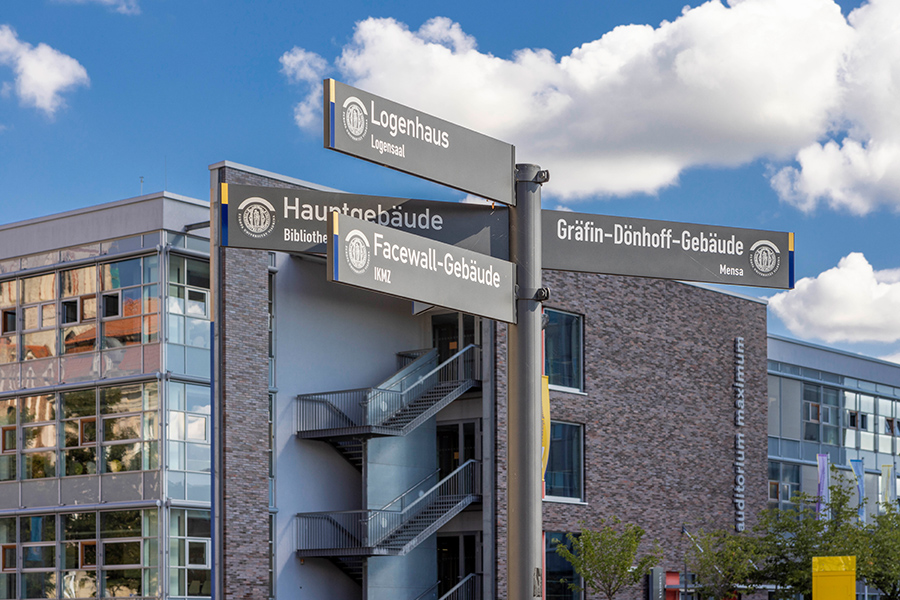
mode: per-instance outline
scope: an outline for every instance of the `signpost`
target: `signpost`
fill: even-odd
[[[329,280],[408,299],[429,303],[464,312],[511,323],[515,323],[515,271],[512,263],[342,214],[333,211],[328,227],[329,243],[327,257],[327,276]]]
[[[507,237],[511,263],[423,237],[436,229],[409,228],[410,232],[391,230],[377,219],[338,208],[328,223],[328,280],[512,323],[508,343],[508,526],[507,595],[513,599],[542,597],[541,451],[542,423],[541,368],[541,303],[549,297],[541,282],[542,268],[779,288],[793,288],[793,234],[540,210],[541,185],[550,179],[548,172],[529,164],[516,164],[513,146],[327,78],[324,83],[324,146],[328,148],[509,205]],[[471,206],[464,207],[466,219],[476,214]],[[477,231],[488,231],[490,225],[478,224]]]
[[[587,214],[545,210],[542,215],[543,267],[552,269],[783,289],[791,289],[794,283],[794,254],[793,233],[788,233]]]
[[[506,260],[509,255],[508,232],[508,212],[505,207],[362,195],[297,189],[250,186],[223,183],[221,193],[221,237],[223,246],[295,253],[314,253],[325,254],[327,241],[327,221],[333,211],[416,234]]]
[[[327,78],[324,82],[324,147],[505,204],[514,205],[513,180],[515,148],[508,144],[419,111]]]

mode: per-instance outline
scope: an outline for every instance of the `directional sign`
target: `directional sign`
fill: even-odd
[[[506,207],[360,195],[297,189],[222,184],[221,203],[222,245],[226,246],[274,251],[325,253],[327,241],[327,222],[331,212],[336,210],[342,213],[507,260],[509,254],[508,231],[508,211]]]
[[[515,151],[513,146],[430,115],[327,78],[324,83],[325,147],[486,198],[510,205],[515,205],[514,180]]]
[[[794,282],[794,233],[755,230],[544,210],[542,214],[542,250],[543,268],[587,272],[784,289],[792,289]]]
[[[515,323],[515,264],[471,251],[334,212],[329,220],[327,264],[327,280],[346,284],[412,300],[429,303],[464,312],[511,323]]]

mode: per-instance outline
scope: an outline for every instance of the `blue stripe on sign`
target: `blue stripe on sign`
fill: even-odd
[[[338,251],[339,247],[338,236],[334,234],[332,243],[333,253],[333,281],[339,281],[339,260]]]
[[[221,204],[221,212],[220,217],[221,227],[220,246],[228,246],[228,204]]]
[[[330,101],[330,116],[329,120],[330,124],[330,147],[334,149],[335,143],[335,103]]]
[[[794,288],[795,279],[794,264],[794,251],[789,251],[789,285],[790,289]]]

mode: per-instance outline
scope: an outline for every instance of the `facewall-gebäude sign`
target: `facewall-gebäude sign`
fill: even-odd
[[[328,280],[399,297],[511,323],[515,323],[515,265],[510,262],[359,219],[334,211],[329,219],[327,265]]]
[[[502,259],[508,259],[508,209],[504,206],[481,205],[351,194],[297,189],[221,184],[222,233],[220,237],[224,246],[294,253],[325,253],[327,244],[327,221],[333,211],[447,243]]]
[[[510,205],[515,205],[514,185],[515,148],[511,145],[430,115],[327,78],[324,83],[324,147],[486,198]]]
[[[793,233],[768,231],[545,210],[542,214],[542,259],[544,268],[562,270],[783,289],[792,289],[794,282],[794,246]]]

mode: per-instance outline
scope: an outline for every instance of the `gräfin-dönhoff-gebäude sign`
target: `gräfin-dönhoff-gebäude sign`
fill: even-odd
[[[514,183],[515,155],[514,146],[408,107],[327,78],[324,82],[324,146],[334,150],[485,198],[509,205],[515,205]]]
[[[327,257],[327,280],[399,297],[511,323],[515,323],[515,265],[510,262],[355,218],[335,211],[329,221],[329,242]]]
[[[508,212],[507,207],[375,196],[285,188],[252,186],[224,183],[221,191],[222,231],[220,237],[223,246],[295,253],[326,253],[328,219],[334,210],[348,215],[503,259],[508,259]]]
[[[794,284],[794,246],[793,233],[768,231],[545,210],[542,214],[542,259],[544,268],[562,270],[783,289],[792,289]]]

